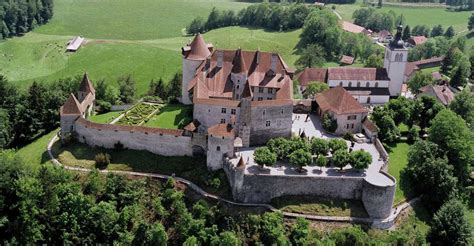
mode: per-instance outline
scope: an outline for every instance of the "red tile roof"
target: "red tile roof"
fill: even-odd
[[[79,90],[79,91],[84,92],[89,92],[93,94],[95,94],[95,90],[92,84],[92,83],[89,78],[87,73],[84,73],[83,78],[80,85]]]
[[[230,124],[222,123],[221,124],[217,124],[208,128],[208,134],[212,136],[233,137],[235,136],[235,132],[231,125]]]
[[[363,33],[365,30],[365,28],[361,26],[351,23],[352,22],[343,21],[342,23],[342,27],[345,31],[353,33]]]
[[[80,115],[82,114],[81,107],[80,103],[78,101],[75,96],[71,93],[70,95],[64,104],[60,109],[60,114],[63,115]]]
[[[368,117],[366,117],[363,121],[362,123],[364,127],[366,127],[369,131],[373,132],[377,132],[378,131],[378,127],[373,122],[368,119]]]
[[[337,67],[333,68],[328,68],[328,79],[331,80],[356,80],[354,81],[361,80],[389,80],[387,72],[385,68],[363,68],[341,67]]]
[[[409,42],[413,45],[419,45],[425,43],[427,40],[428,39],[424,36],[413,36],[409,39],[408,43]]]
[[[300,85],[302,86],[306,86],[311,82],[317,81],[326,83],[327,78],[327,73],[328,69],[324,68],[305,68],[302,72],[297,75],[297,81],[298,79]]]
[[[245,69],[246,67],[241,49],[239,48],[236,52],[233,63],[232,72],[237,74],[240,73],[246,73]]]
[[[189,51],[186,55],[186,59],[193,60],[205,60],[211,53],[208,46],[205,42],[201,34],[197,34],[189,46],[190,50]]]
[[[196,131],[200,125],[200,122],[196,119],[194,120],[184,127],[185,130],[192,132]]]
[[[444,60],[444,56],[439,56],[441,57],[434,57],[413,62],[408,62],[405,69],[405,75],[408,77],[410,77],[413,73],[414,72],[420,69],[420,67],[432,65],[433,66],[440,65],[443,60]]]
[[[338,86],[323,92],[316,95],[316,101],[323,112],[328,111],[334,112],[334,113],[338,114],[361,113],[365,113],[369,111],[361,105],[357,100],[342,87]]]
[[[354,60],[354,57],[343,55],[340,61],[340,63],[346,64],[350,65],[353,64]]]
[[[420,88],[421,93],[419,94],[421,95],[429,95],[433,96],[444,105],[447,106],[450,102],[454,100],[455,95],[454,94],[448,86],[444,85],[430,85]]]

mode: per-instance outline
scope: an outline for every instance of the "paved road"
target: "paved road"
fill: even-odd
[[[184,184],[196,192],[205,197],[210,198],[225,203],[237,206],[246,207],[263,207],[270,211],[277,212],[277,211],[282,213],[284,217],[291,218],[295,218],[302,217],[310,220],[330,222],[362,223],[372,225],[372,227],[382,229],[390,229],[402,211],[412,206],[413,203],[417,202],[418,198],[413,199],[400,205],[393,209],[394,213],[389,217],[382,220],[366,218],[352,217],[330,216],[311,215],[283,212],[268,204],[241,203],[228,200],[218,196],[209,193],[190,181],[179,177],[174,177],[167,175],[152,173],[146,173],[126,171],[108,170],[99,170],[103,173],[111,173],[136,176],[156,178],[166,180],[170,178],[173,178],[179,182]],[[92,171],[89,169],[62,165],[54,156],[52,152],[52,147],[55,142],[59,140],[58,136],[56,135],[48,142],[47,150],[48,154],[53,164],[60,166],[68,170],[84,172]]]

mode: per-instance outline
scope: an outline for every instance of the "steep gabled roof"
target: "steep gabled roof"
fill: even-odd
[[[241,49],[239,48],[236,52],[233,63],[232,72],[233,73],[246,73],[246,67]]]
[[[362,113],[368,112],[368,110],[361,105],[357,100],[341,86],[337,86],[339,87],[332,88],[317,95],[316,96],[316,101],[323,112],[328,111],[333,112],[337,114]]]
[[[373,80],[390,80],[388,76],[387,70],[384,68],[365,68],[343,67],[328,68],[328,80],[350,80],[355,81],[362,80],[360,81]]]
[[[450,104],[454,99],[455,95],[454,94],[449,88],[448,86],[444,85],[428,85],[421,88],[420,87],[421,94],[419,95],[429,95],[433,96],[440,102],[444,105],[446,106]]]
[[[209,55],[210,57],[211,53],[209,50],[208,46],[205,42],[201,34],[197,34],[193,40],[190,45],[190,50],[188,54],[186,55],[186,59],[193,60],[205,60]]]
[[[317,81],[321,82],[326,83],[327,79],[327,71],[329,71],[325,68],[305,68],[302,72],[297,75],[297,78],[301,86],[307,86],[310,82]]]
[[[79,90],[79,91],[84,92],[95,94],[95,90],[89,78],[87,73],[84,73],[83,78],[80,85]]]
[[[74,95],[73,96],[72,92],[64,104],[60,109],[60,114],[63,115],[81,115],[82,113],[80,109],[81,108],[80,104]]]

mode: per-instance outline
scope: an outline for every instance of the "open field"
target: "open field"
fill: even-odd
[[[144,40],[177,37],[182,36],[182,29],[186,27],[194,18],[200,16],[206,18],[213,7],[223,10],[233,10],[237,12],[241,9],[249,5],[248,3],[237,2],[229,0],[136,0],[132,1],[126,0],[83,0],[79,1],[69,0],[55,0],[54,5],[54,15],[50,23],[35,30],[34,32],[53,35],[81,35],[87,38],[139,40]]]
[[[456,32],[459,32],[467,29],[468,18],[472,13],[468,11],[456,12],[450,11],[444,8],[434,7],[413,7],[385,6],[378,10],[386,12],[392,10],[398,15],[404,14],[403,15],[407,23],[411,27],[422,24],[431,27],[438,24],[442,24],[446,30],[446,28],[452,25]],[[344,20],[352,21],[352,16],[353,12],[361,7],[360,2],[355,4],[336,4],[336,11],[341,15]]]
[[[192,106],[188,106],[179,104],[175,104],[173,105],[167,105],[160,109],[158,113],[150,118],[144,125],[145,126],[152,127],[173,129],[177,129],[181,126],[182,127],[186,125],[192,121]]]
[[[307,196],[285,196],[273,199],[272,200],[271,204],[275,207],[283,211],[288,212],[304,214],[322,215],[329,216],[340,216],[363,217],[369,217],[361,201],[353,200],[340,200],[326,199],[317,197]]]

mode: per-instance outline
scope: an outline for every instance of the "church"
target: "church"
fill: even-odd
[[[402,28],[400,25],[397,29],[397,33],[393,40],[385,47],[384,62],[383,68],[363,68],[345,67],[321,68],[305,68],[297,77],[299,84],[299,88],[303,93],[309,83],[317,81],[327,83],[331,89],[340,85],[351,94],[359,103],[367,105],[375,105],[387,103],[391,97],[395,97],[401,95],[402,86],[404,81],[405,69],[407,65],[408,49],[401,37]]]

